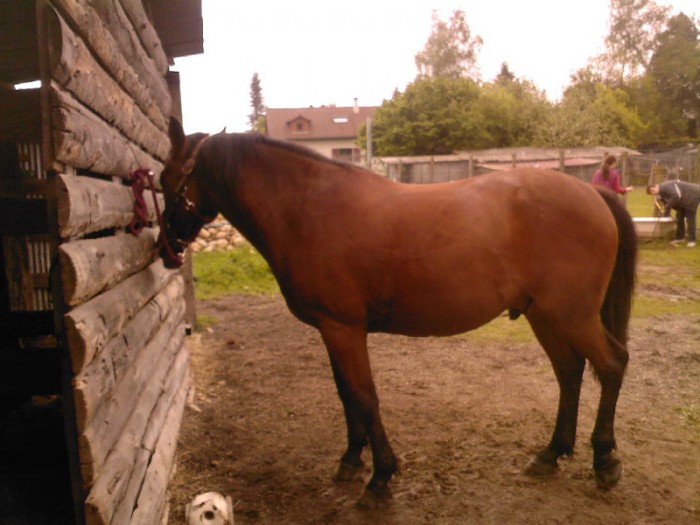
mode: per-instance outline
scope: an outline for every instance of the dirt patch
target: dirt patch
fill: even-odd
[[[281,297],[239,295],[198,304],[198,314],[217,318],[217,323],[190,339],[196,390],[184,418],[175,478],[171,484],[170,524],[184,524],[184,507],[197,493],[217,491],[234,498],[236,524],[487,524],[700,524],[700,315],[661,319],[652,325],[632,324],[631,359],[618,407],[616,426],[619,452],[626,468],[619,486],[608,493],[597,490],[590,466],[592,455],[589,443],[600,389],[590,373],[585,373],[576,455],[561,463],[560,472],[550,480],[534,479],[521,474],[531,455],[550,439],[559,392],[549,362],[537,343],[477,344],[464,337],[415,339],[380,334],[370,336],[370,352],[385,427],[400,462],[400,473],[392,480],[393,500],[386,510],[364,511],[354,506],[363,484],[336,485],[331,479],[345,445],[344,420],[325,350],[317,332],[292,318]]]

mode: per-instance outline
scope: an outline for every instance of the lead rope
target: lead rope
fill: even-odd
[[[182,254],[176,254],[172,249],[164,233],[164,227],[162,215],[156,193],[153,172],[146,168],[141,167],[129,173],[134,199],[134,216],[128,228],[133,235],[138,236],[143,230],[148,221],[148,208],[143,194],[147,181],[152,194],[157,220],[160,230],[157,246],[163,246],[170,261],[179,265],[182,265],[184,261]]]

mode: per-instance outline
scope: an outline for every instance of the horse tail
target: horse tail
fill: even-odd
[[[613,215],[617,226],[618,236],[618,245],[615,264],[605,297],[601,312],[602,321],[609,334],[625,349],[627,345],[629,320],[631,315],[632,299],[636,277],[637,253],[637,238],[633,220],[615,193],[598,187],[599,192],[605,201]]]

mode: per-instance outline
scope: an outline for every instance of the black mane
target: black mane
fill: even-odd
[[[349,169],[356,167],[348,162],[331,159],[305,146],[291,142],[273,139],[258,133],[232,133],[228,134],[217,134],[209,138],[205,144],[212,143],[211,146],[227,150],[229,159],[235,161],[236,167],[249,155],[254,154],[257,145],[263,144],[277,148],[303,156],[317,161],[331,164]],[[211,150],[208,146],[207,150]]]

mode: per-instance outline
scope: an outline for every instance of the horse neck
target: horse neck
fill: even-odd
[[[334,180],[333,169],[321,176],[316,175],[319,162],[326,162],[296,152],[260,142],[248,153],[236,169],[229,169],[222,179],[229,181],[225,191],[214,190],[213,199],[218,201],[220,211],[255,247],[272,265],[283,258],[286,244],[294,241],[295,231],[303,221],[308,220],[323,187]]]

